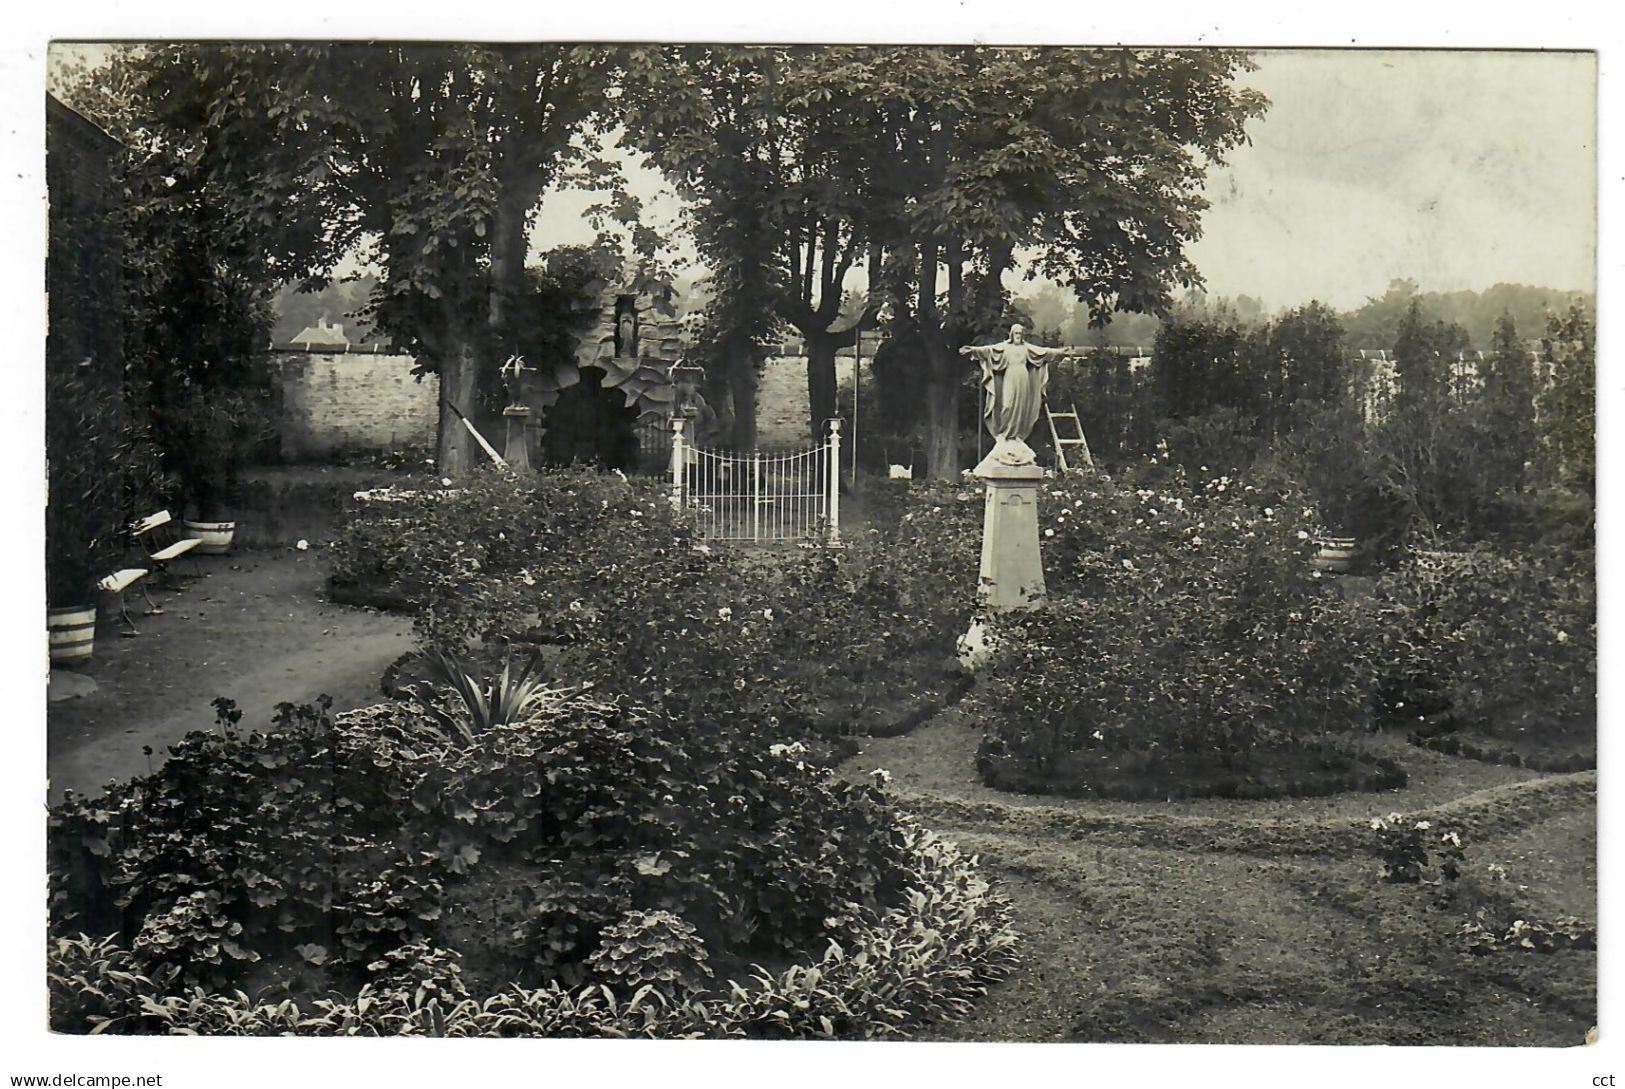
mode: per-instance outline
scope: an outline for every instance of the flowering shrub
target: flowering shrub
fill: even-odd
[[[999,617],[993,625],[994,654],[979,701],[987,731],[978,763],[987,781],[1021,789],[1159,797],[1193,792],[1257,795],[1316,792],[1393,779],[1394,769],[1361,762],[1318,743],[1328,731],[1366,722],[1370,704],[1372,642],[1366,612],[1346,602],[1309,563],[1319,529],[1311,507],[1289,481],[1261,476],[1249,484],[1220,473],[1191,481],[1178,467],[1154,466],[1115,481],[1102,477],[1068,477],[1046,484],[1039,507],[1051,603],[1048,609]]]
[[[416,607],[419,638],[426,650],[527,641],[559,645],[567,672],[693,723],[746,722],[790,737],[855,733],[871,703],[931,685],[971,611],[981,506],[967,492],[946,510],[935,493],[896,497],[911,507],[885,533],[855,533],[846,549],[814,547],[764,557],[696,544],[688,527],[650,484],[577,471],[545,473],[523,481],[497,474],[478,477],[466,489],[377,496],[359,503],[335,548],[334,585],[390,585]]]
[[[1398,812],[1370,820],[1370,827],[1378,833],[1380,845],[1378,851],[1382,859],[1378,875],[1382,880],[1397,883],[1428,883],[1455,882],[1461,875],[1465,857],[1462,839],[1457,831],[1437,826],[1429,820],[1410,820]]]
[[[1194,473],[1154,461],[1113,476],[1073,474],[1045,482],[1040,495],[1040,519],[1047,581],[1053,591],[1099,596],[1122,590],[1142,598],[1177,589],[1205,589],[1217,595],[1220,609],[1232,615],[1253,604],[1267,605],[1325,590],[1308,560],[1315,553],[1314,539],[1325,533],[1310,498],[1289,478],[1263,471],[1245,481],[1214,470]]]
[[[1557,550],[1530,549],[1512,554],[1478,551],[1418,555],[1383,576],[1376,585],[1388,660],[1406,663],[1388,710],[1414,721],[1417,690],[1435,689],[1455,725],[1492,739],[1500,745],[1462,746],[1463,751],[1555,770],[1573,770],[1563,757],[1576,753],[1582,766],[1594,766],[1596,718],[1596,604],[1594,576],[1588,557]]]
[[[483,469],[461,486],[401,492],[387,490],[358,496],[333,544],[332,582],[337,587],[367,586],[395,594],[419,613],[417,624],[427,644],[455,649],[495,632],[508,639],[531,629],[537,620],[526,591],[539,586],[580,587],[566,602],[610,578],[630,579],[672,553],[686,552],[692,536],[674,515],[655,482],[584,471],[546,471],[527,479]]]
[[[1565,948],[1595,949],[1596,927],[1572,915],[1557,916],[1549,923],[1533,919],[1518,903],[1518,894],[1528,892],[1527,885],[1512,886],[1505,866],[1492,862],[1478,871],[1468,867],[1463,838],[1459,832],[1426,819],[1416,819],[1397,812],[1369,820],[1369,827],[1379,835],[1376,850],[1382,861],[1378,870],[1379,879],[1388,883],[1432,886],[1437,907],[1468,916],[1455,928],[1455,935],[1470,953],[1485,954],[1521,949],[1548,953]]]
[[[984,511],[983,486],[970,480],[958,483],[888,481],[869,484],[873,490],[891,490],[896,496],[876,511],[871,523],[878,527],[870,547],[877,550],[909,620],[936,646],[947,648],[965,631],[975,610]]]

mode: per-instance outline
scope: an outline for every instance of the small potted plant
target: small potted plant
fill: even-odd
[[[180,444],[175,456],[188,517],[183,521],[186,533],[203,541],[196,551],[203,554],[224,554],[232,547],[237,522],[224,517],[237,496],[240,470],[253,444],[250,407],[240,393],[212,393],[207,396],[195,389],[187,401],[184,425],[179,429]]]
[[[87,519],[84,511],[65,498],[55,498],[47,507],[47,631],[51,665],[56,666],[73,666],[85,664],[92,658],[97,614],[95,584],[99,578],[111,573],[111,561],[102,562],[109,551],[100,539],[88,537]]]
[[[48,490],[46,512],[47,633],[52,665],[79,665],[88,662],[93,654],[97,581],[113,572],[119,550],[118,478],[112,455],[116,436],[116,414],[109,411],[109,398],[87,366],[47,367],[46,440]]]

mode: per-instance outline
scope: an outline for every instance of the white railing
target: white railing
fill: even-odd
[[[700,536],[710,540],[760,542],[824,539],[831,544],[839,544],[839,496],[840,420],[830,420],[828,438],[807,450],[790,452],[754,451],[744,454],[690,446],[684,433],[684,419],[672,421],[670,476],[672,505],[691,514]]]

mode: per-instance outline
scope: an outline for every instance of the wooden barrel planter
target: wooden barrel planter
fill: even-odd
[[[1356,539],[1344,537],[1327,537],[1317,540],[1319,547],[1313,561],[1316,569],[1329,574],[1343,574],[1351,571],[1358,555]]]
[[[194,550],[198,553],[216,555],[227,553],[231,547],[236,527],[235,521],[217,522],[202,522],[186,520],[184,524],[187,536],[199,539],[202,543]]]
[[[97,610],[93,605],[48,609],[47,625],[50,659],[52,667],[71,667],[88,663],[93,654]]]

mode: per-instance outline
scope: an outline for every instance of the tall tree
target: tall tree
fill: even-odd
[[[1233,77],[1250,66],[1242,54],[1219,51],[1026,48],[913,49],[833,50],[851,94],[880,110],[885,165],[872,233],[888,245],[882,285],[896,303],[899,322],[922,342],[928,373],[925,392],[927,470],[934,477],[956,476],[958,400],[968,367],[956,348],[990,329],[1004,307],[1003,277],[1019,249],[1033,253],[1030,268],[1070,288],[1101,325],[1113,310],[1161,312],[1168,307],[1174,285],[1193,285],[1201,279],[1183,250],[1199,234],[1204,168],[1244,140],[1244,123],[1265,108],[1263,96],[1236,86]]]
[[[1503,313],[1493,332],[1490,351],[1482,362],[1482,387],[1478,401],[1477,414],[1492,441],[1488,446],[1491,456],[1487,459],[1497,487],[1521,491],[1526,477],[1526,469],[1536,454],[1535,413],[1535,378],[1531,357],[1520,340],[1515,322],[1510,313]]]
[[[1543,342],[1545,355],[1552,367],[1552,383],[1540,400],[1542,428],[1557,465],[1559,478],[1579,491],[1595,494],[1596,345],[1594,320],[1588,310],[1578,305],[1551,319]]]
[[[1275,368],[1274,429],[1278,434],[1290,430],[1304,415],[1293,407],[1303,400],[1329,406],[1343,403],[1350,394],[1349,368],[1342,325],[1333,311],[1317,300],[1284,313],[1269,331],[1268,353]]]
[[[683,47],[634,51],[629,63],[627,124],[637,143],[691,202],[697,243],[711,270],[716,296],[709,312],[709,343],[734,392],[737,443],[747,445],[754,432],[753,391],[763,345],[785,324],[798,332],[807,353],[810,425],[815,435],[836,411],[836,355],[874,325],[875,306],[843,314],[847,276],[868,258],[868,227],[877,167],[874,109],[845,91],[841,69],[829,63],[826,51],[807,48]]]
[[[556,45],[446,45],[302,44],[180,45],[157,49],[145,62],[147,103],[166,130],[195,137],[197,164],[230,196],[229,211],[282,277],[324,279],[345,255],[358,251],[375,258],[383,271],[372,309],[382,330],[440,378],[442,397],[438,450],[440,471],[453,475],[467,469],[477,455],[452,406],[471,414],[512,338],[508,325],[512,302],[523,293],[527,228],[544,190],[569,172],[585,184],[609,185],[610,174],[598,159],[598,133],[612,121],[615,51]],[[623,199],[611,210],[624,221],[636,213]]]
[[[1451,394],[1457,356],[1470,345],[1466,331],[1456,323],[1426,318],[1419,299],[1412,298],[1400,322],[1393,348],[1398,389],[1398,402],[1401,408],[1418,407],[1442,410]]]
[[[267,376],[263,367],[271,322],[269,299],[280,278],[276,258],[244,230],[234,192],[209,167],[202,115],[205,103],[170,69],[167,50],[149,45],[116,48],[106,66],[56,73],[55,81],[67,100],[116,136],[121,148],[123,267],[124,393],[128,409],[123,466],[129,508],[180,502],[194,519],[219,517],[258,428]]]
[[[855,329],[831,330],[846,272],[865,257],[873,299],[896,303],[897,336],[918,339],[926,364],[927,469],[938,477],[957,473],[958,398],[969,369],[956,348],[990,329],[1006,305],[1002,280],[1020,248],[1034,253],[1034,267],[1069,288],[1103,324],[1111,310],[1161,310],[1175,285],[1199,281],[1182,248],[1198,234],[1204,167],[1242,140],[1245,121],[1263,110],[1263,98],[1232,83],[1247,63],[1241,55],[1216,51],[831,47],[812,51],[704,51],[650,56],[647,105],[634,111],[641,143],[696,196],[714,222],[735,224],[731,239],[758,247],[729,257],[735,269],[769,277],[781,317],[799,328],[809,344],[810,386],[815,413],[830,395],[834,351]]]

